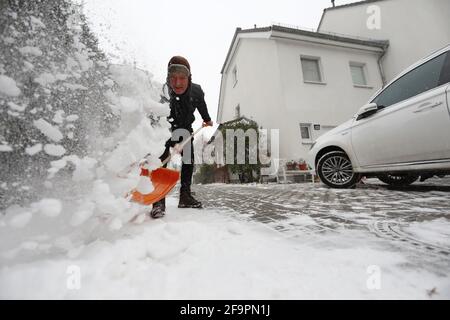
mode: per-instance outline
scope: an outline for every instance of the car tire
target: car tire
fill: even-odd
[[[416,181],[419,177],[418,175],[410,174],[402,174],[404,175],[399,174],[395,175],[396,174],[384,174],[382,175],[378,175],[377,178],[381,181],[387,184],[394,186],[406,186],[411,184]]]
[[[323,155],[319,160],[317,164],[317,172],[322,182],[329,186],[333,188],[350,188],[354,187],[356,183],[360,180],[360,175],[354,172],[352,164],[349,158],[345,152],[341,151],[333,151]]]

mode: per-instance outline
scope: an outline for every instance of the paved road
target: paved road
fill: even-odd
[[[206,208],[213,208],[226,211],[240,218],[263,223],[268,227],[279,231],[287,237],[303,237],[308,236],[324,240],[331,234],[345,234],[353,230],[367,232],[367,239],[387,243],[389,247],[404,252],[425,263],[435,263],[436,270],[443,267],[450,272],[450,230],[443,232],[430,230],[439,234],[423,237],[421,232],[411,232],[411,226],[416,227],[428,222],[450,223],[450,178],[441,179],[437,178],[402,188],[392,188],[374,179],[370,179],[353,189],[341,190],[327,188],[322,183],[228,185],[224,184],[196,185],[194,189]]]

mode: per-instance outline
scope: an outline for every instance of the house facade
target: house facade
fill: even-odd
[[[226,122],[244,115],[257,122],[259,127],[279,130],[279,160],[295,160],[304,157],[310,146],[317,137],[349,118],[382,84],[381,74],[378,61],[388,46],[388,41],[372,41],[333,36],[278,26],[245,30],[237,29],[227,60],[222,69],[222,80],[217,123]]]
[[[427,38],[426,34],[416,34],[411,38],[420,49],[409,51],[408,56],[402,48],[406,40],[399,40],[401,32],[408,35],[407,18],[397,27],[394,20],[395,15],[402,16],[400,9],[385,16],[385,11],[392,10],[391,6],[406,6],[406,0],[373,0],[325,9],[317,32],[303,30],[274,25],[263,28],[243,29],[237,28],[221,71],[222,75],[217,122],[222,123],[244,116],[256,121],[259,127],[279,130],[279,155],[273,159],[282,161],[297,160],[304,158],[314,140],[318,137],[351,117],[374,93],[408,64],[445,45],[448,40],[449,27],[434,40],[429,39],[423,47],[415,38]],[[367,25],[367,19],[372,18],[370,26],[377,22],[368,10],[368,5],[380,5],[381,19],[381,29],[375,34],[363,30]],[[442,10],[447,6],[448,0],[411,0],[418,5],[426,6],[430,3]],[[436,11],[430,9],[429,24],[435,23],[436,18],[430,19]],[[404,60],[400,66],[399,62],[403,56]],[[426,24],[423,19],[417,23]],[[425,32],[432,32],[431,28]]]
[[[389,48],[382,60],[383,69],[385,73],[386,81],[390,81],[400,72],[421,58],[441,48],[450,43],[450,0],[372,0],[358,2],[346,5],[338,6],[325,9],[317,30],[319,32],[343,34],[382,40],[387,39],[390,43]]]

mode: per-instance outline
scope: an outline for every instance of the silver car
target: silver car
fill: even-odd
[[[442,176],[450,173],[450,44],[408,68],[378,92],[349,120],[318,138],[312,146],[308,156],[309,165],[316,170],[322,182],[331,187],[338,188],[352,188],[362,176],[370,177],[376,176],[383,182],[393,185],[409,185],[421,177],[421,181],[436,175]]]

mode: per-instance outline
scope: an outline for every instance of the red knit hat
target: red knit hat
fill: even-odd
[[[190,65],[186,58],[185,58],[181,56],[173,56],[170,60],[168,64],[168,75],[172,72],[178,71],[181,72],[185,72],[189,78],[191,77],[190,66]]]
[[[189,71],[190,71],[190,67],[189,63],[187,59],[181,56],[173,56],[170,60],[168,64],[168,68],[169,67],[173,64],[177,64],[186,66]]]

